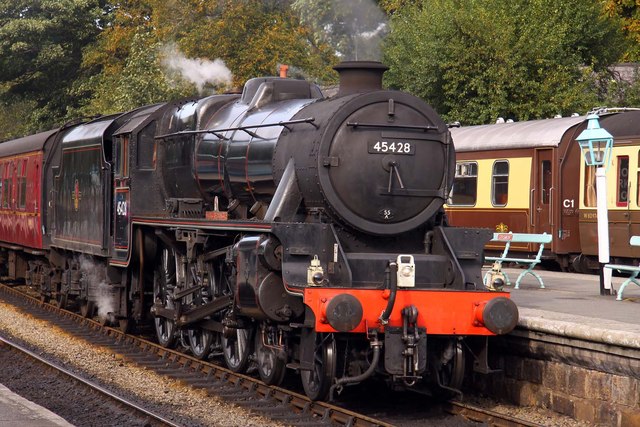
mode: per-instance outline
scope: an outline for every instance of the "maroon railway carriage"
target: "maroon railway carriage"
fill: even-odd
[[[46,155],[52,151],[52,147],[58,140],[61,130],[55,129],[0,144],[0,237],[1,245],[6,246],[17,245],[27,250],[39,250],[43,249],[44,219],[46,213],[43,195],[48,189],[43,177],[43,164],[47,159]]]

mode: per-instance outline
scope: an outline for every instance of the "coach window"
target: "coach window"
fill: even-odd
[[[495,206],[505,206],[508,201],[508,187],[509,167],[509,163],[505,160],[495,161],[493,166],[492,183],[492,204]]]
[[[640,206],[640,151],[638,154],[638,159],[637,178],[636,182],[637,192],[637,197],[636,195],[637,201],[637,205]]]
[[[27,170],[26,172],[27,166],[26,158],[18,162],[17,178],[18,198],[18,209],[24,210],[26,206],[27,186]]]
[[[595,181],[596,170],[596,166],[585,166],[584,197],[584,201],[585,207],[596,207],[596,203],[597,197]]]
[[[547,160],[543,160],[541,165],[542,167],[542,174],[540,178],[541,198],[541,203],[547,205],[550,203],[550,194],[551,192],[552,180],[551,161]]]
[[[14,173],[14,165],[12,161],[5,169],[3,180],[4,180],[3,188],[2,207],[7,209],[11,208],[12,202],[12,177]]]
[[[617,156],[617,186],[616,207],[627,207],[629,202],[628,192],[629,186],[629,156]]]
[[[449,205],[463,205],[470,206],[475,205],[477,194],[477,184],[478,164],[475,162],[461,162],[456,164],[455,175]]]

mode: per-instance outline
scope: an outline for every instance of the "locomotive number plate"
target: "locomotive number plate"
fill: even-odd
[[[374,154],[392,154],[415,155],[415,144],[411,142],[401,141],[395,141],[391,140],[389,141],[378,140],[374,141],[369,141],[368,146],[368,152]]]

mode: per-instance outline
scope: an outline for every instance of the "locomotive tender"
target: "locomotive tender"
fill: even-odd
[[[448,227],[442,207],[453,181],[455,154],[448,127],[426,103],[404,92],[381,90],[383,64],[372,62],[344,62],[335,68],[340,74],[339,95],[325,100],[317,86],[305,81],[270,77],[248,80],[241,95],[227,94],[143,107],[127,113],[103,117],[0,144],[0,233],[3,261],[11,278],[23,278],[45,298],[62,306],[73,305],[89,316],[97,307],[103,317],[125,329],[151,321],[160,344],[170,347],[181,341],[198,358],[221,353],[229,369],[241,373],[254,364],[265,383],[280,384],[288,367],[299,372],[306,394],[313,399],[323,399],[344,387],[378,374],[396,388],[434,388],[444,393],[458,390],[465,375],[465,355],[474,354],[476,371],[487,372],[487,336],[511,332],[519,315],[507,293],[487,291],[482,284],[483,247],[490,238],[490,230]]]

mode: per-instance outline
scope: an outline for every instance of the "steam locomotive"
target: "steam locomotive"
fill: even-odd
[[[299,372],[305,392],[312,399],[325,399],[345,387],[378,375],[395,387],[449,391],[459,390],[465,375],[465,356],[472,353],[476,370],[488,373],[487,350],[488,336],[509,333],[517,324],[518,310],[506,293],[488,291],[482,284],[483,245],[491,238],[490,230],[448,227],[442,207],[453,182],[456,155],[447,126],[426,103],[404,92],[382,90],[383,65],[376,62],[344,62],[336,67],[341,80],[337,96],[325,100],[318,87],[307,81],[267,77],[248,80],[241,94],[226,94],[159,104],[63,127],[0,144],[0,252],[7,277],[22,278],[48,302],[79,309],[86,316],[98,315],[123,329],[152,324],[159,343],[168,347],[183,343],[198,359],[220,354],[231,371],[243,372],[253,365],[265,383],[280,384],[288,368]]]

